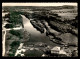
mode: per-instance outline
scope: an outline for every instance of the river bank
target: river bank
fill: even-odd
[[[42,42],[47,43],[47,45],[54,46],[58,45],[56,44],[51,41],[50,41],[48,36],[46,36],[46,32],[41,34],[39,30],[38,32],[37,29],[33,27],[33,26],[30,22],[30,20],[23,15],[21,15],[23,20],[24,28],[25,29],[29,32],[31,36],[30,37],[30,41],[29,39],[28,43],[31,42],[35,43],[36,42]]]

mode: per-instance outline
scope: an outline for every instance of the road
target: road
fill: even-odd
[[[3,37],[2,44],[3,46],[2,47],[3,51],[2,56],[5,56],[5,42],[6,34],[6,30]]]
[[[16,28],[12,28],[1,30],[3,31],[10,30],[14,29],[12,30],[17,30],[22,29],[22,27],[18,27]]]
[[[9,30],[13,30],[11,29],[17,30],[22,29],[22,27],[18,27],[18,28],[6,29],[5,29],[1,31],[5,31],[5,33],[3,37],[2,44],[3,45],[2,48],[3,49],[2,56],[5,56],[5,46],[6,36],[6,31]]]

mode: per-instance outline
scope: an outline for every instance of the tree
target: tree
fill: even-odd
[[[5,28],[14,28],[15,25],[13,24],[6,24]]]
[[[9,45],[13,48],[17,46],[19,46],[20,42],[21,41],[14,41]]]
[[[72,53],[72,57],[78,57],[78,51],[74,50]]]
[[[15,55],[13,54],[9,54],[10,57],[13,57]]]
[[[24,31],[24,35],[23,33],[24,37],[24,40],[28,40],[30,36],[28,32],[25,30]]]
[[[20,38],[21,40],[23,37],[23,31],[21,30],[10,30],[10,32],[11,34],[16,36]]]

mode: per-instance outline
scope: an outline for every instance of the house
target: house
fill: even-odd
[[[60,49],[62,48],[57,46],[51,49],[51,51],[52,54],[58,54],[63,55],[67,55],[66,51],[64,49]]]
[[[57,46],[51,49],[51,53],[55,53],[59,54],[60,49],[61,48]]]
[[[67,54],[64,50],[60,50],[59,53],[60,54],[65,54],[66,55]]]
[[[44,57],[48,55],[44,54],[41,56]]]

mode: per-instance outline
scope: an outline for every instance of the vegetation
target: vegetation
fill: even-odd
[[[11,12],[10,15],[10,22],[16,25],[17,24],[22,24],[22,20],[20,15],[18,14],[20,13],[15,12]]]
[[[17,49],[20,44],[20,41],[13,41],[10,45],[11,49],[8,51],[12,53],[9,53],[9,56],[15,56],[15,53]]]
[[[13,54],[7,54],[11,57],[13,57],[15,55]]]
[[[20,38],[21,40],[23,37],[23,31],[21,30],[10,30],[9,32],[13,35],[14,35]]]
[[[19,46],[20,42],[18,41],[13,41],[10,45],[13,49],[15,46]]]
[[[23,30],[23,29],[22,30],[10,30],[8,35],[7,35],[7,37],[6,36],[7,40],[12,40],[14,38],[14,40],[12,41],[12,43],[10,44],[10,49],[9,50],[10,53],[8,54],[9,56],[15,56],[16,51],[18,48],[20,44],[20,42],[23,42],[25,40],[26,42],[29,37],[29,33],[26,30]],[[17,40],[18,37],[19,39],[23,39],[23,41],[20,40]],[[15,37],[15,38],[14,37]]]
[[[6,14],[4,18],[10,18],[10,14]]]
[[[75,29],[78,28],[78,20],[77,17],[75,19],[69,20],[65,18],[64,22],[63,19],[61,19],[62,16],[60,16],[58,14],[54,14],[54,12],[49,12],[53,10],[58,10],[59,11],[59,13],[62,13],[62,12],[64,13],[64,12],[68,12],[63,10],[62,10],[62,12],[61,11],[59,11],[59,9],[61,10],[61,9],[74,9],[75,8],[75,6],[58,6],[58,7],[56,7],[54,6],[54,7],[51,7],[49,6],[49,7],[31,7],[30,5],[29,7],[21,6],[20,7],[19,6],[14,6],[14,7],[6,7],[6,8],[4,8],[5,9],[4,11],[8,11],[11,12],[5,16],[6,19],[8,16],[9,20],[7,20],[10,23],[12,24],[8,24],[5,26],[6,28],[13,28],[13,27],[16,27],[17,25],[21,26],[21,25],[24,25],[22,24],[22,18],[20,14],[22,14],[25,15],[26,17],[30,19],[30,18],[33,19],[33,21],[36,21],[38,24],[34,25],[37,26],[36,28],[38,28],[39,25],[40,31],[41,31],[41,28],[44,28],[44,27],[42,27],[43,25],[40,25],[40,22],[43,20],[47,21],[49,25],[52,28],[55,29],[56,31],[61,32],[62,35],[62,34],[67,32],[71,33],[72,32],[73,34],[75,34]],[[27,31],[23,31],[23,30],[10,30],[10,32],[9,32],[11,35],[13,35],[13,37],[16,36],[17,38],[19,38],[19,39],[25,39],[25,42],[26,42],[26,39],[28,39],[29,38],[29,36],[28,34]],[[20,43],[20,42],[23,42],[24,40],[22,40],[20,41],[20,40],[16,40],[16,37],[15,40],[10,45],[11,46],[11,49],[9,51],[13,53],[9,53],[9,56],[14,56],[15,53]],[[27,52],[25,52],[25,56],[40,56],[43,54],[40,50],[39,51],[33,50],[32,51],[27,51]],[[49,32],[49,29],[47,28],[47,26],[45,26],[46,27],[46,30],[47,32],[46,33],[50,33],[48,35],[52,35],[55,36],[54,38],[55,38],[56,42],[59,42],[63,40],[61,38],[58,38],[58,36],[54,35],[54,33]],[[73,52],[73,56],[76,56],[77,54],[76,51]],[[24,9],[28,9],[28,11],[31,11],[35,13],[30,13],[25,10]],[[38,40],[34,40],[34,37],[32,41],[31,44],[33,44],[33,42],[38,41]],[[12,36],[10,36],[7,38],[7,40],[12,39]],[[50,54],[50,51],[46,51],[46,54]],[[73,12],[73,10],[70,11],[68,11],[69,13],[72,13],[72,12],[75,13],[75,12]],[[28,45],[30,45],[30,42],[27,42]],[[25,11],[20,11],[23,9]],[[20,56],[19,54],[18,56]],[[63,16],[64,19],[64,16]],[[46,25],[44,24],[44,25]],[[74,29],[72,30],[72,29]],[[60,44],[58,43],[58,44]],[[57,55],[57,56],[59,56]],[[60,55],[60,56],[62,56]],[[75,10],[74,10],[75,11]],[[37,11],[37,12],[36,12]],[[56,13],[56,12],[55,12]],[[71,14],[70,15],[71,15]],[[39,22],[38,22],[39,21]],[[34,23],[35,24],[35,23]],[[16,41],[15,41],[16,40]],[[29,44],[28,43],[29,43]],[[72,44],[73,45],[73,44]],[[76,54],[76,55],[75,55]],[[63,55],[62,55],[63,56]]]
[[[17,57],[21,57],[20,53],[19,55],[18,53]]]
[[[12,24],[9,25],[9,24],[5,26],[8,27],[12,28],[15,27],[17,25],[22,25],[23,26],[22,18],[19,12],[11,11],[10,10],[10,14],[9,14],[4,17],[8,17],[10,19],[6,21]],[[14,27],[14,25],[15,25],[15,26]]]
[[[12,36],[10,34],[8,38],[7,36],[7,40],[11,40],[12,38]]]
[[[36,56],[40,57],[43,53],[43,51],[38,50],[40,51],[36,50],[31,50],[33,51],[29,50],[27,51],[23,54],[26,54],[24,55],[29,57]]]
[[[78,57],[78,51],[74,50],[72,53],[72,57]]]
[[[23,39],[24,37],[24,40],[29,40],[30,34],[25,30],[23,34],[24,35]]]
[[[6,24],[5,28],[12,28],[16,26],[13,24]]]

